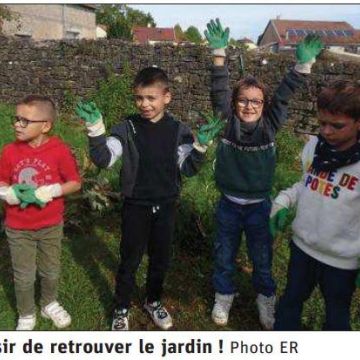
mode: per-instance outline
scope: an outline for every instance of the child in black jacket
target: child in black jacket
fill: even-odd
[[[163,329],[169,329],[172,325],[172,318],[161,302],[165,275],[169,265],[172,240],[174,232],[175,214],[175,203],[180,191],[180,173],[190,177],[196,173],[205,157],[206,144],[215,133],[212,127],[198,135],[196,142],[188,127],[164,110],[171,100],[168,77],[163,70],[153,67],[143,69],[137,74],[133,86],[136,106],[139,114],[131,116],[112,128],[109,137],[105,137],[105,129],[100,113],[93,103],[80,103],[77,108],[77,114],[86,121],[89,139],[91,160],[99,167],[110,167],[122,156],[121,184],[124,201],[122,212],[122,238],[120,246],[120,262],[116,279],[115,299],[116,305],[113,317],[112,330],[128,330],[128,316],[132,294],[135,286],[135,275],[146,248],[149,256],[146,290],[147,297],[144,306],[157,326]]]

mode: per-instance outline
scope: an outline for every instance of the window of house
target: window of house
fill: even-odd
[[[326,35],[330,37],[334,37],[335,35],[334,31],[332,30],[325,30]]]
[[[305,31],[301,29],[296,29],[298,30],[295,30],[297,36],[305,36],[306,35]]]
[[[287,29],[288,36],[296,36],[296,31],[293,29],[289,29],[288,31]]]

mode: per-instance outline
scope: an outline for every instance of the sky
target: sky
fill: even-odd
[[[241,4],[229,4],[225,5],[217,4],[175,4],[171,5],[163,4],[138,4],[132,3],[128,6],[151,14],[155,21],[158,27],[174,27],[178,22],[184,31],[191,25],[196,26],[202,34],[206,27],[206,23],[211,19],[220,18],[222,24],[230,28],[230,37],[237,39],[247,37],[256,42],[259,35],[261,35],[270,19],[274,19],[279,15],[281,19],[298,20],[310,20],[345,21],[357,29],[360,29],[360,0],[358,4],[347,4],[345,5],[332,3],[317,5],[304,4],[300,5],[280,4],[257,4],[253,5]]]

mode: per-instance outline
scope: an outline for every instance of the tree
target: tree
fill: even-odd
[[[150,13],[146,14],[139,10],[131,8],[132,7],[127,7],[127,10],[126,17],[129,23],[133,26],[135,25],[140,26],[148,26],[155,27],[156,25],[153,18]]]
[[[180,25],[178,24],[176,24],[174,28],[174,30],[177,41],[182,41],[186,40],[186,36],[183,31]]]
[[[229,45],[231,46],[238,47],[239,45],[239,44],[234,38],[230,38],[229,41]]]
[[[198,29],[194,26],[190,26],[185,32],[186,38],[187,40],[192,42],[196,44],[200,44],[202,41],[203,40],[201,35]]]
[[[127,40],[131,40],[131,28],[128,23],[125,17],[120,17],[110,24],[109,25],[107,33],[109,39],[110,38],[117,38]]]
[[[108,27],[108,38],[118,38],[126,40],[132,40],[132,30],[133,26],[148,26],[150,23],[150,26],[156,26],[153,18],[150,13],[145,14],[145,13],[139,10],[133,9],[127,5],[121,4],[111,5],[102,5],[97,8],[96,13],[96,19],[97,23],[107,25]]]

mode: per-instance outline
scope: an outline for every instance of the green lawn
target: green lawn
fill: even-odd
[[[111,322],[112,298],[115,274],[117,269],[120,234],[119,203],[112,201],[111,206],[100,213],[92,210],[86,197],[68,200],[69,218],[66,228],[66,236],[63,243],[62,274],[59,299],[74,318],[70,330],[108,330]],[[215,151],[211,148],[207,162],[197,177],[185,179],[181,198],[179,202],[176,240],[173,249],[173,261],[165,288],[164,301],[173,316],[176,330],[220,330],[212,322],[210,316],[214,296],[211,284],[212,263],[211,246],[214,229],[213,214],[215,203],[218,197],[212,178],[212,165]],[[239,295],[235,300],[228,326],[223,330],[260,330],[254,301],[256,295],[251,285],[251,268],[243,243],[237,260],[238,268],[237,280],[239,285]],[[285,129],[278,137],[279,159],[274,186],[274,193],[296,181],[299,177],[299,158],[302,142]],[[0,302],[0,330],[9,330],[14,329],[17,317],[8,247],[2,230],[0,237]],[[62,116],[56,127],[56,133],[74,147],[82,169],[89,168],[88,160],[86,156],[87,140],[82,127],[70,116]],[[139,286],[134,298],[130,322],[131,328],[135,330],[156,330],[148,317],[142,310],[147,259],[145,257],[137,276]],[[288,257],[288,240],[291,236],[289,225],[284,234],[274,242],[274,275],[278,283],[280,295],[285,285]],[[316,291],[306,304],[303,316],[304,328],[310,330],[320,330],[323,319],[323,303],[318,291]],[[91,184],[99,187],[98,182],[108,178],[110,188],[117,191],[117,171],[103,171],[99,173],[92,170],[83,172],[87,178],[85,195],[91,191]],[[0,124],[1,128],[0,147],[12,140],[11,118],[14,108],[0,104]],[[354,329],[360,330],[359,312],[360,296],[358,289],[352,305],[352,324]],[[50,322],[38,316],[37,330],[55,330]]]

